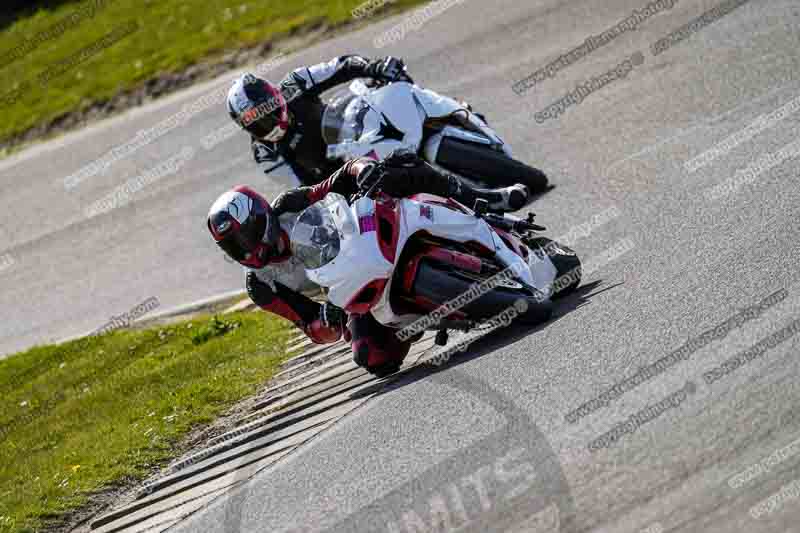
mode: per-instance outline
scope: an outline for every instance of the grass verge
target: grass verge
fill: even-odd
[[[179,72],[203,61],[211,61],[225,53],[279,38],[299,30],[324,24],[336,27],[352,19],[352,9],[364,4],[364,0],[296,0],[289,2],[277,2],[273,0],[84,0],[62,4],[52,9],[41,9],[29,16],[20,19],[0,31],[0,107],[4,119],[0,124],[0,144],[37,126],[50,123],[72,112],[87,109],[97,102],[107,101],[115,95],[143,85],[161,74]],[[417,4],[423,0],[395,0],[387,4],[394,11]]]
[[[173,455],[176,444],[194,428],[210,422],[236,402],[252,394],[276,372],[285,355],[285,346],[290,334],[288,322],[258,313],[246,312],[211,318],[206,316],[179,323],[138,331],[118,331],[54,346],[40,346],[0,361],[0,531],[34,531],[86,503],[91,494],[113,484],[144,478]]]

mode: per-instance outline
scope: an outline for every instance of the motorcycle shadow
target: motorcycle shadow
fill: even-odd
[[[577,309],[589,304],[592,297],[622,285],[622,282],[594,291],[604,283],[601,279],[579,286],[572,294],[556,300],[553,317],[546,322],[535,326],[525,326],[513,324],[490,333],[471,342],[463,352],[456,352],[442,361],[436,361],[436,356],[422,356],[415,362],[396,373],[379,380],[373,385],[360,390],[350,396],[354,398],[385,393],[416,382],[438,373],[492,353],[521,339],[551,326],[556,322]],[[439,349],[444,351],[448,346]]]

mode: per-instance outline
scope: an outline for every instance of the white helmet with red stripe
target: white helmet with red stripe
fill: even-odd
[[[283,138],[289,126],[289,120],[288,107],[284,97],[279,88],[266,81],[247,72],[236,80],[229,90],[227,98],[227,105],[230,116],[238,124],[256,138],[270,142],[277,142]]]

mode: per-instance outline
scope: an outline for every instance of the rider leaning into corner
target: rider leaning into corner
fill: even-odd
[[[321,124],[326,105],[320,99],[321,93],[359,78],[369,78],[380,83],[411,80],[406,74],[403,60],[389,56],[383,59],[371,61],[358,55],[348,55],[334,58],[328,62],[296,69],[283,79],[278,86],[248,73],[244,74],[233,83],[227,97],[227,110],[232,119],[250,134],[252,151],[256,162],[266,174],[277,169],[297,179],[298,183],[308,185],[317,184],[337,170],[343,161],[333,161],[327,158],[327,145],[322,136]],[[469,113],[469,120],[475,121],[474,127],[490,135],[494,133],[480,114]],[[539,170],[527,165],[526,173],[533,176],[537,182],[547,184],[547,177]],[[512,157],[508,145],[501,145],[507,156]],[[466,109],[471,109],[469,105],[462,102]]]
[[[316,287],[306,276],[303,264],[293,255],[289,238],[299,214],[310,205],[321,200],[329,193],[338,193],[346,198],[372,184],[381,176],[381,191],[395,197],[405,197],[420,193],[428,193],[452,198],[470,207],[480,198],[488,201],[490,210],[498,212],[518,210],[527,200],[527,189],[520,185],[499,189],[478,189],[470,187],[451,175],[441,173],[409,151],[397,151],[380,163],[366,157],[350,160],[326,180],[316,185],[295,188],[281,194],[271,204],[251,188],[242,185],[225,193],[214,202],[208,214],[208,228],[214,240],[227,255],[245,267],[247,290],[251,299],[261,308],[290,320],[314,342],[321,344],[332,343],[343,337],[351,343],[355,363],[376,374],[383,375],[405,358],[415,337],[403,343],[395,335],[393,330],[378,323],[370,314],[346,316],[343,310],[329,303],[319,304],[300,292]]]
[[[319,97],[321,93],[339,85],[364,77],[385,82],[398,81],[403,75],[403,62],[391,56],[375,62],[354,54],[335,58],[328,62],[296,69],[283,79],[277,87],[267,81],[248,73],[242,75],[230,88],[227,99],[227,107],[230,117],[251,135],[251,146],[256,163],[267,173],[284,165],[288,166],[300,183],[307,184],[319,183],[338,169],[342,164],[327,159],[326,144],[322,137],[321,124],[325,106]]]

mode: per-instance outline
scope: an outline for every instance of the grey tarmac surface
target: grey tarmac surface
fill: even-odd
[[[742,487],[728,480],[800,438],[797,338],[791,337],[710,385],[702,375],[800,317],[800,198],[797,157],[787,157],[743,181],[725,198],[711,199],[707,190],[795,141],[800,118],[797,111],[730,148],[699,170],[690,173],[684,163],[800,96],[800,3],[787,0],[751,0],[656,56],[649,46],[721,2],[681,0],[519,96],[511,85],[648,4],[645,0],[492,2],[465,1],[455,5],[396,43],[375,51],[373,38],[403,20],[403,15],[291,56],[278,72],[348,52],[403,55],[418,83],[449,95],[467,98],[513,146],[518,157],[542,167],[558,187],[533,205],[538,221],[557,237],[614,205],[621,214],[571,245],[593,268],[580,295],[562,303],[560,317],[541,329],[494,334],[434,372],[413,372],[376,395],[321,435],[183,520],[169,524],[170,531],[416,531],[458,528],[462,531],[777,532],[798,531],[798,456],[787,452]],[[233,184],[246,182],[274,196],[281,188],[256,172],[243,133],[207,152],[199,140],[228,121],[222,106],[197,115],[186,125],[65,193],[61,179],[209,90],[210,83],[0,162],[0,238],[16,263],[0,273],[3,352],[85,331],[155,295],[164,308],[240,287],[242,272],[222,260],[205,234],[204,216],[214,197]],[[690,356],[572,424],[564,416],[631,375],[783,287],[789,295],[753,319],[706,343]],[[128,179],[188,146],[198,148],[188,165],[139,192],[133,203],[87,222],[82,209]],[[562,116],[538,124],[533,116],[591,78],[607,72],[640,51],[643,62],[565,110]],[[606,447],[592,452],[587,445],[642,410],[669,397],[679,400]],[[624,239],[630,245],[610,260],[602,254]],[[513,484],[532,478],[531,485],[516,493]]]

